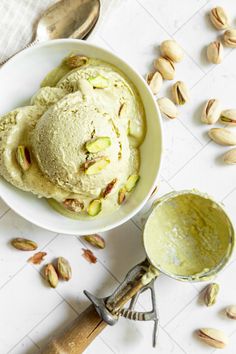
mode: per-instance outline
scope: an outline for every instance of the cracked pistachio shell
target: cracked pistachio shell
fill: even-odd
[[[206,123],[207,124],[212,124],[216,123],[220,116],[221,111],[220,102],[218,99],[211,99],[207,101],[203,109],[201,117],[202,122]]]
[[[146,80],[153,94],[156,95],[159,93],[163,83],[163,79],[161,74],[157,71],[156,72],[152,72],[148,74]]]
[[[66,60],[66,64],[72,69],[77,68],[84,65],[88,63],[88,58],[84,56],[78,55],[71,55],[73,56],[69,56]]]
[[[228,27],[229,19],[227,14],[225,10],[221,7],[215,7],[210,11],[209,16],[212,23],[216,29],[221,30],[225,29]]]
[[[167,116],[168,118],[173,119],[177,117],[178,115],[178,110],[176,106],[170,99],[166,97],[161,97],[163,98],[159,98],[157,101],[158,104],[161,112]]]
[[[160,57],[154,61],[154,66],[157,71],[160,72],[160,73],[164,79],[169,80],[170,80],[174,79],[175,73],[175,69],[174,65],[172,61],[168,59],[163,57]]]
[[[222,59],[223,52],[223,48],[222,44],[218,41],[214,41],[209,44],[207,48],[207,57],[209,62],[214,64],[218,64],[221,63]]]
[[[162,42],[160,48],[162,56],[167,58],[174,62],[178,62],[182,61],[184,54],[182,49],[179,45],[175,40],[166,40]]]
[[[220,117],[221,121],[224,123],[231,125],[236,125],[236,109],[229,109],[222,111]]]
[[[235,148],[233,149],[232,149],[225,153],[223,159],[226,164],[236,164],[236,148]]]
[[[236,145],[236,132],[234,132],[228,129],[222,128],[212,128],[208,133],[209,137],[215,142],[218,144],[222,145],[231,146]]]
[[[236,320],[236,305],[231,305],[230,307],[229,305],[226,309],[226,313],[227,317],[231,319]]]
[[[172,96],[175,103],[179,105],[183,105],[187,102],[189,101],[189,93],[188,89],[186,85],[183,81],[177,81],[172,87]]]
[[[223,39],[224,39],[224,43],[227,47],[236,48],[236,29],[230,29],[225,31]]]
[[[209,328],[201,328],[203,329],[199,329],[197,333],[199,338],[204,342],[210,346],[221,349],[225,348],[225,347],[228,343],[228,338],[223,331],[217,329]]]

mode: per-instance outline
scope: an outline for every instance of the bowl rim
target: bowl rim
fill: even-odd
[[[141,203],[140,203],[128,213],[114,222],[105,225],[99,228],[96,232],[104,232],[115,228],[125,223],[135,216],[143,207],[146,203],[151,195],[153,190],[156,185],[159,178],[162,165],[163,161],[163,125],[162,116],[158,105],[152,93],[150,88],[142,76],[137,71],[134,67],[125,60],[116,54],[111,51],[106,49],[99,45],[82,40],[78,39],[73,39],[68,38],[64,39],[57,39],[45,41],[38,43],[31,47],[26,48],[16,54],[4,64],[0,70],[2,72],[16,61],[23,60],[25,55],[41,48],[44,47],[52,46],[56,43],[62,44],[65,43],[79,43],[83,46],[92,48],[94,51],[98,50],[107,54],[119,60],[125,66],[127,66],[134,76],[138,77],[141,81],[148,93],[154,104],[153,106],[155,110],[154,114],[158,120],[160,131],[160,149],[159,164],[155,178],[149,191],[144,198]],[[61,226],[57,227],[57,225],[49,228],[49,226],[45,225],[32,217],[24,214],[21,210],[16,210],[12,204],[7,198],[2,196],[1,189],[0,192],[0,196],[4,202],[8,205],[8,207],[21,217],[35,225],[42,228],[53,232],[73,235],[77,232],[74,230],[69,230]],[[95,233],[94,228],[89,228],[89,223],[90,219],[88,219],[88,227],[85,232],[78,231],[80,235]]]

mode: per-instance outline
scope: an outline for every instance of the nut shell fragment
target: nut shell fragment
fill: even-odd
[[[66,60],[66,63],[69,67],[70,68],[72,69],[77,68],[84,65],[88,63],[88,58],[84,56],[78,55],[73,55],[69,56]]]
[[[236,125],[236,109],[229,109],[222,111],[220,117],[221,121],[224,123],[231,125]]]

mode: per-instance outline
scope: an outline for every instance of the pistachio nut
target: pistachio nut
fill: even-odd
[[[204,295],[204,301],[207,307],[214,305],[216,302],[219,291],[219,285],[216,283],[211,283],[205,288]]]
[[[168,118],[173,119],[177,117],[178,115],[178,110],[176,106],[170,99],[166,97],[162,97],[157,100],[157,102],[162,113],[166,115]]]
[[[102,191],[101,193],[101,197],[105,199],[106,198],[108,194],[110,194],[118,180],[117,179],[116,177],[115,179],[114,179],[109,183],[108,184]]]
[[[223,159],[226,164],[236,164],[236,148],[232,149],[224,154],[224,155]]]
[[[110,162],[110,160],[109,159],[105,157],[102,157],[100,158],[88,161],[83,165],[85,174],[90,175],[96,174],[100,173],[103,169],[105,169]]]
[[[223,331],[217,329],[209,328],[201,328],[203,329],[199,329],[197,333],[199,338],[204,342],[210,346],[217,348],[223,349],[228,343],[228,338]]]
[[[102,201],[99,199],[95,199],[91,201],[88,207],[88,210],[87,211],[90,216],[95,216],[99,214],[101,212],[102,208]]]
[[[224,123],[231,125],[236,125],[236,109],[229,109],[222,111],[220,117],[221,121]]]
[[[51,287],[56,288],[56,287],[58,284],[58,276],[56,271],[53,265],[53,264],[50,263],[46,265],[44,269],[44,274],[45,278],[48,282]]]
[[[163,79],[161,74],[157,71],[156,72],[152,72],[147,75],[146,80],[153,94],[156,95],[158,94],[161,88],[163,83]]]
[[[236,145],[236,132],[223,128],[212,128],[208,133],[209,137],[215,142],[218,144],[222,145],[231,146]]]
[[[82,211],[84,208],[84,203],[77,199],[67,199],[65,200],[64,200],[62,204],[63,204],[64,207],[68,210],[73,212],[77,212],[77,213]]]
[[[229,19],[227,14],[223,8],[221,7],[215,7],[210,11],[209,16],[212,23],[216,29],[221,30],[226,29],[229,25]]]
[[[31,162],[30,152],[29,152],[28,148],[22,145],[19,145],[16,150],[16,159],[19,165],[22,169],[23,171],[27,171],[30,168]]]
[[[36,253],[26,261],[30,263],[31,263],[36,265],[41,264],[41,263],[44,259],[47,254],[46,252],[38,252]]]
[[[88,80],[92,85],[95,88],[101,88],[101,89],[109,87],[108,86],[108,79],[107,79],[104,77],[100,75],[93,77],[89,77]]]
[[[175,74],[175,69],[174,65],[172,61],[168,59],[163,57],[160,57],[154,61],[154,66],[157,71],[160,72],[160,73],[164,79],[168,80],[172,80],[174,78]]]
[[[86,142],[85,146],[87,151],[91,153],[96,153],[104,150],[110,146],[111,145],[111,141],[110,137],[99,137],[97,138],[96,138],[87,142]]]
[[[230,305],[232,306],[228,306],[225,311],[226,311],[226,313],[227,317],[231,319],[236,320],[236,305]]]
[[[71,279],[72,275],[72,270],[70,265],[68,261],[63,257],[58,257],[57,262],[57,270],[59,275],[62,279],[67,281]]]
[[[100,235],[96,234],[91,234],[93,235],[87,235],[80,237],[83,239],[87,242],[93,246],[97,248],[104,249],[105,247],[105,241]]]
[[[203,109],[201,117],[202,122],[206,123],[207,124],[214,124],[219,119],[221,111],[220,102],[218,99],[211,99],[207,101]]]
[[[72,55],[70,56],[66,59],[66,63],[69,68],[73,69],[84,65],[87,64],[88,60],[88,58],[84,56],[78,55]]]
[[[125,185],[125,188],[127,192],[130,192],[134,189],[138,182],[140,178],[140,176],[136,174],[132,174],[134,175],[130,175]]]
[[[218,41],[214,41],[209,44],[207,48],[207,57],[210,63],[217,64],[221,63],[222,59],[223,52],[223,48],[222,44]]]
[[[179,45],[175,40],[166,40],[161,43],[160,49],[162,56],[167,58],[174,62],[178,62],[182,61],[184,54],[182,49]]]
[[[15,248],[19,250],[26,251],[32,251],[37,249],[38,247],[37,243],[31,240],[23,238],[15,238],[11,240],[11,245]]]
[[[126,198],[127,192],[125,188],[126,187],[123,187],[119,190],[118,195],[118,205],[119,203],[121,206],[122,202],[123,204]]]
[[[94,264],[97,262],[97,258],[96,257],[91,250],[87,249],[81,249],[83,250],[83,254],[82,255],[89,263]]]
[[[175,103],[179,105],[184,105],[188,100],[189,102],[189,94],[188,89],[186,85],[183,81],[177,81],[172,87],[172,96]]]
[[[230,29],[225,31],[223,39],[224,39],[224,43],[227,47],[236,48],[236,29]]]

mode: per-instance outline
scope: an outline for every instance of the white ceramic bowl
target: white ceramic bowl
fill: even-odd
[[[85,41],[70,39],[60,39],[41,43],[34,47],[25,50],[15,56],[0,69],[0,94],[1,100],[0,111],[0,115],[20,106],[28,104],[30,98],[38,89],[40,83],[45,75],[52,69],[59,64],[61,60],[72,51],[76,51],[85,55],[103,60],[113,64],[125,73],[134,84],[139,92],[145,108],[147,123],[147,132],[145,140],[141,147],[141,167],[140,172],[141,178],[135,190],[126,203],[113,213],[107,216],[103,216],[81,221],[69,219],[52,210],[45,199],[39,199],[31,194],[18,190],[1,178],[0,181],[0,194],[3,200],[17,213],[29,221],[43,228],[57,232],[69,234],[87,234],[109,230],[127,221],[139,211],[148,199],[157,181],[160,168],[162,151],[162,128],[160,112],[148,87],[142,77],[129,65],[114,54],[95,45],[90,44]]]

